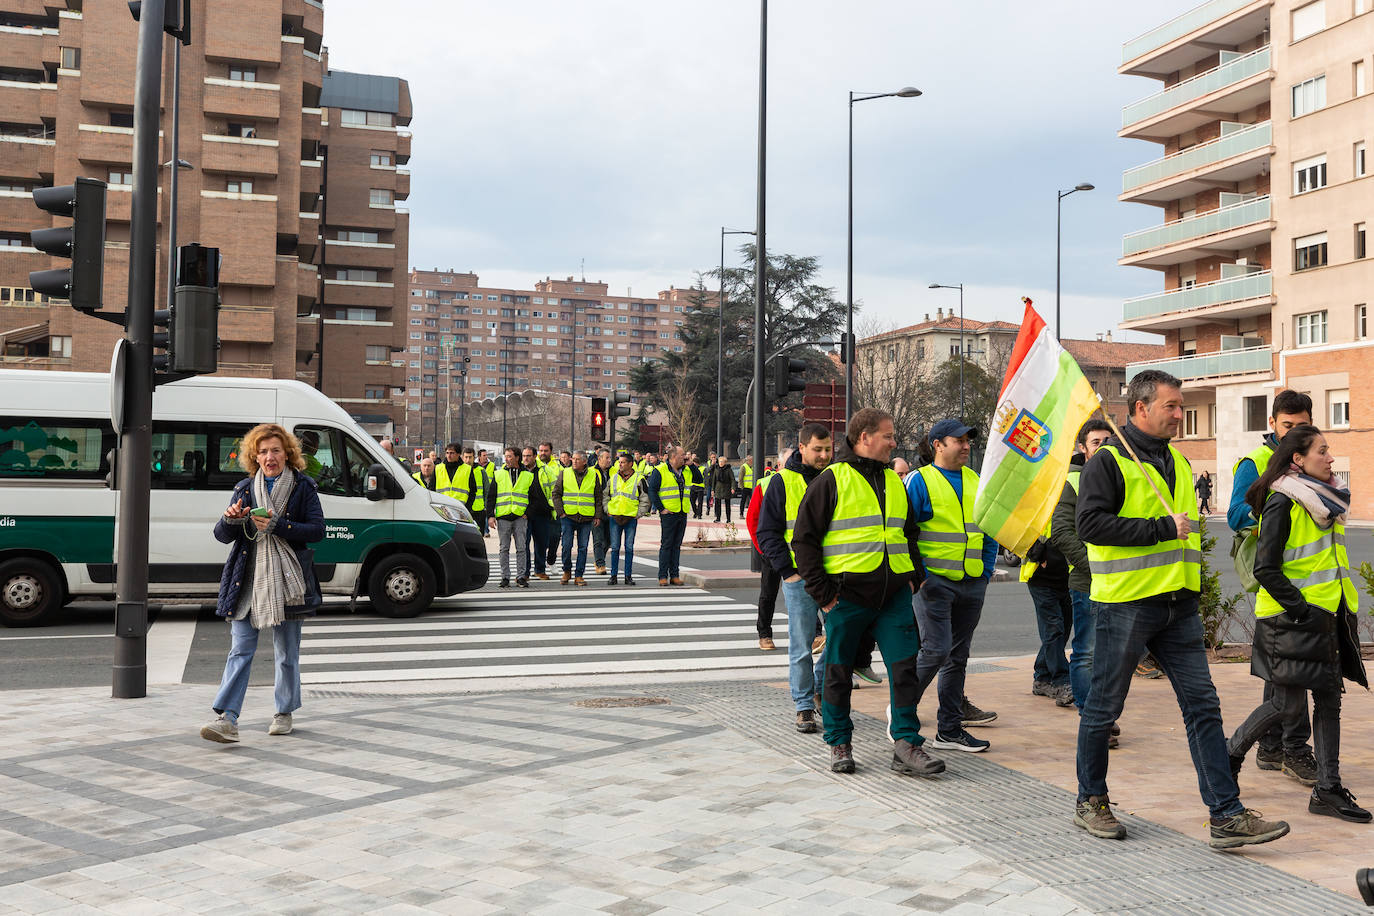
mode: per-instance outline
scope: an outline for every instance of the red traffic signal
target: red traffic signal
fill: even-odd
[[[594,441],[602,442],[606,441],[606,398],[596,397],[592,399],[591,422],[591,436]]]

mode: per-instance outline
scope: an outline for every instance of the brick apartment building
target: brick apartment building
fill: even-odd
[[[716,304],[710,292],[670,287],[653,298],[611,295],[606,282],[544,279],[523,290],[482,286],[476,273],[412,269],[405,360],[407,369],[405,406],[407,444],[430,443],[444,436],[446,409],[456,412],[460,403],[475,405],[526,390],[582,397],[609,396],[616,390],[628,390],[630,370],[665,349],[682,351],[680,332],[686,314],[703,295],[708,308]]]
[[[292,378],[317,339],[313,328],[296,316],[310,313],[322,296],[318,266],[322,232],[374,228],[400,247],[398,264],[406,264],[404,221],[393,211],[357,205],[346,183],[375,148],[393,153],[392,165],[363,188],[378,187],[403,200],[409,180],[394,170],[409,152],[409,136],[396,129],[348,130],[357,113],[321,108],[327,70],[322,4],[314,0],[197,0],[192,9],[192,43],[181,51],[179,157],[192,167],[178,173],[177,242],[195,241],[222,249],[219,373],[238,376]],[[105,372],[119,327],[75,312],[62,301],[45,301],[28,287],[28,272],[58,264],[29,246],[28,233],[54,222],[32,204],[31,190],[88,176],[109,182],[104,287],[107,311],[126,307],[133,140],[132,113],[137,27],[124,3],[0,1],[0,365]],[[379,314],[361,331],[338,332],[341,353],[334,363],[326,343],[326,394],[359,398],[366,413],[381,413],[352,381],[328,376],[356,349],[352,335],[371,334],[390,349],[397,330]],[[170,200],[166,166],[160,170],[158,217],[159,306],[165,298]],[[171,160],[172,38],[166,39],[163,79],[163,164]],[[329,220],[321,220],[326,146],[332,146],[340,178]],[[379,101],[397,124],[409,121],[409,94],[399,82],[392,102]],[[355,264],[328,245],[325,263]],[[343,296],[330,284],[323,299]]]
[[[1160,225],[1125,236],[1121,264],[1160,271],[1162,292],[1125,301],[1122,326],[1164,334],[1167,358],[1128,366],[1129,376],[1150,365],[1164,368],[1185,382],[1185,423],[1179,445],[1198,470],[1212,471],[1222,504],[1229,498],[1231,466],[1260,440],[1275,392],[1292,387],[1313,397],[1315,422],[1328,432],[1338,471],[1352,485],[1355,517],[1374,518],[1374,406],[1350,395],[1374,385],[1374,353],[1369,335],[1368,308],[1374,273],[1367,249],[1366,221],[1374,214],[1374,181],[1370,180],[1365,146],[1374,136],[1374,95],[1370,94],[1374,28],[1370,0],[1212,0],[1124,44],[1120,73],[1160,80],[1160,90],[1124,108],[1120,136],[1161,143],[1161,159],[1125,171],[1120,199],[1162,208]]]

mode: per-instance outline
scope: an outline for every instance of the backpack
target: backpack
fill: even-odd
[[[1254,575],[1254,564],[1257,551],[1258,525],[1249,525],[1235,533],[1230,551],[1235,570],[1245,591],[1252,594],[1257,593],[1260,586]]]

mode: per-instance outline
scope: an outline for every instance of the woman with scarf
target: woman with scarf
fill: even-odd
[[[213,529],[216,539],[233,547],[223,569],[216,613],[231,623],[231,646],[221,684],[212,706],[217,717],[200,729],[202,738],[221,743],[239,742],[237,724],[261,630],[271,628],[276,666],[274,695],[276,710],[267,734],[284,736],[292,731],[292,713],[302,705],[299,663],[302,620],[314,614],[322,599],[313,568],[313,552],[305,545],[322,539],[326,528],[316,485],[303,471],[306,465],[297,439],[278,424],[260,424],[245,434],[239,449],[239,463],[250,476],[235,486],[228,508]]]
[[[1260,522],[1254,573],[1261,587],[1257,595],[1251,673],[1273,682],[1272,699],[1256,708],[1228,741],[1232,770],[1237,774],[1250,747],[1292,707],[1306,704],[1306,691],[1311,690],[1313,702],[1313,736],[1318,775],[1309,803],[1309,812],[1365,824],[1373,818],[1341,783],[1339,770],[1340,714],[1343,677],[1368,688],[1356,626],[1358,591],[1352,582],[1343,529],[1351,495],[1332,474],[1333,459],[1324,436],[1312,425],[1297,425],[1279,443],[1267,467],[1246,495]]]

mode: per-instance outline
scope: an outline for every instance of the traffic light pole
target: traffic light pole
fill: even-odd
[[[116,608],[116,636],[111,695],[116,698],[140,698],[146,696],[147,667],[146,655],[152,399],[153,391],[153,332],[156,289],[156,220],[162,55],[165,0],[144,0],[139,25],[134,108],[133,172],[126,335],[128,343],[128,369],[124,383],[124,422],[120,435]]]
[[[785,346],[769,356],[765,362],[770,362],[779,356],[801,347],[832,347],[836,345],[837,341],[801,341]],[[751,412],[750,407],[755,387],[754,381],[752,378],[747,389],[744,410],[746,420],[744,438],[748,441],[751,451],[754,444],[753,439],[749,437]],[[761,461],[762,455],[755,451],[755,462]],[[743,452],[740,457],[747,457]]]

